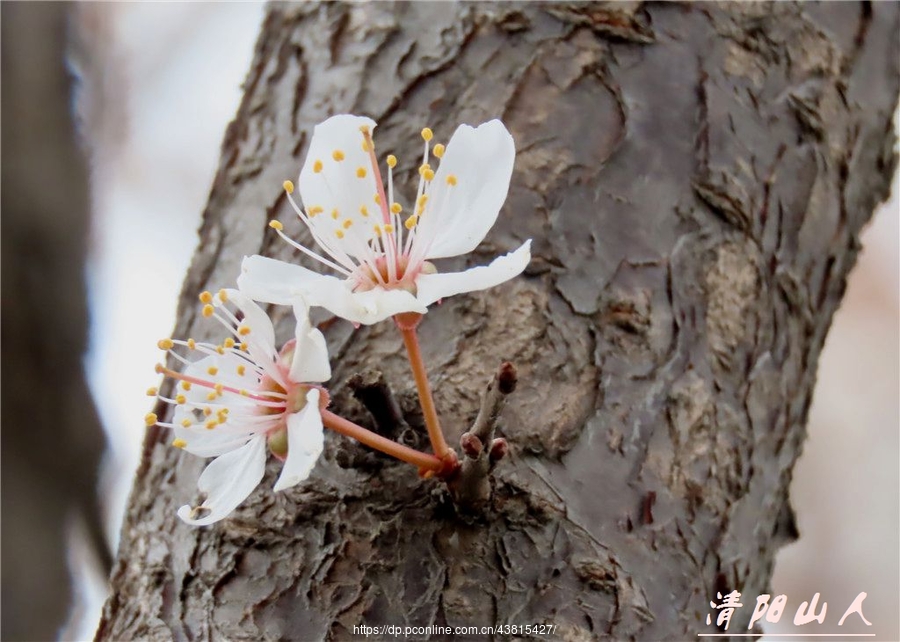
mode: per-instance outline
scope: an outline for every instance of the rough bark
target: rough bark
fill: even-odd
[[[334,434],[308,483],[274,495],[275,462],[259,490],[229,519],[213,528],[193,529],[177,521],[175,508],[194,499],[202,461],[167,447],[167,435],[149,432],[98,639],[348,639],[355,624],[469,625],[555,623],[559,640],[695,638],[717,590],[765,593],[777,548],[795,533],[786,491],[803,439],[819,353],[858,250],[858,233],[887,192],[895,162],[891,118],[898,94],[898,4],[497,5],[376,3],[365,5],[319,4],[269,7],[238,116],[227,132],[195,259],[185,283],[176,334],[203,337],[212,329],[197,315],[196,293],[233,283],[243,254],[260,253],[301,262],[264,224],[276,216],[299,235],[279,186],[299,171],[313,124],[336,112],[368,113],[379,122],[375,144],[400,156],[400,181],[414,173],[417,132],[427,123],[444,141],[456,124],[502,117],[519,148],[509,199],[494,229],[474,257],[446,262],[447,269],[484,261],[533,237],[534,259],[525,276],[485,293],[455,297],[430,311],[420,330],[438,406],[452,444],[472,424],[483,389],[502,360],[516,363],[520,384],[504,410],[501,431],[512,451],[495,469],[491,507],[476,517],[459,515],[439,481],[421,482],[410,468],[367,453]],[[358,329],[339,321],[326,326],[333,362],[333,408],[349,417],[372,423],[345,382],[373,366],[383,371],[412,427],[422,426],[399,336],[390,322]],[[282,338],[290,334],[290,311],[273,307]]]

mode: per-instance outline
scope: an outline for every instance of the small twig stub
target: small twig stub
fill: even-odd
[[[509,447],[507,439],[494,437],[499,418],[509,394],[515,390],[517,382],[517,374],[514,365],[509,362],[503,362],[485,391],[479,412],[470,430],[464,433],[460,440],[460,446],[464,455],[459,472],[448,484],[457,506],[464,510],[477,511],[490,499],[491,491],[489,476],[494,465],[508,453]]]

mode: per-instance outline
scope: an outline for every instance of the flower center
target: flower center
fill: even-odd
[[[397,158],[391,154],[386,157],[387,181],[383,181],[369,124],[359,126],[365,160],[354,154],[352,163],[347,149],[332,149],[329,154],[308,160],[301,175],[311,191],[306,194],[323,202],[304,202],[305,210],[293,200],[294,183],[286,180],[283,184],[289,202],[327,257],[308,248],[286,236],[282,222],[274,220],[269,224],[280,237],[305,254],[347,277],[355,291],[367,291],[379,287],[383,289],[406,289],[415,294],[415,278],[426,269],[423,263],[430,244],[430,237],[422,239],[419,234],[420,218],[425,215],[431,184],[436,175],[429,162],[431,155],[440,160],[444,154],[444,145],[437,144],[432,148],[433,131],[426,127],[420,132],[424,145],[414,206],[404,221],[402,205],[394,200],[393,173],[398,164]],[[447,187],[457,185],[458,178],[452,174],[445,177]],[[352,197],[349,201],[338,189],[344,181],[350,182],[345,191]],[[352,185],[361,180],[366,181],[364,191]],[[375,193],[367,192],[374,182]],[[379,218],[370,208],[380,210]],[[321,151],[314,140],[312,147]]]
[[[308,392],[312,387],[300,384],[292,384],[287,391],[278,383],[266,375],[261,383],[261,387],[271,392],[283,393],[287,395],[285,408],[276,409],[270,408],[262,409],[262,414],[266,415],[273,414],[283,414],[282,418],[267,432],[267,443],[272,454],[282,461],[286,459],[288,451],[287,414],[298,412],[306,406]]]
[[[407,274],[409,266],[409,256],[401,255],[393,259],[392,264],[394,270],[389,270],[389,262],[391,258],[383,255],[377,257],[374,262],[374,269],[368,264],[361,264],[354,274],[357,284],[354,288],[355,291],[367,291],[379,286],[385,289],[394,289],[412,286],[416,275],[415,270]]]
[[[268,375],[264,375],[260,381],[259,386],[259,390],[261,394],[270,393],[275,393],[279,395],[287,395],[287,400],[286,405],[290,408],[290,393],[280,384]],[[259,413],[263,415],[278,415],[285,411],[285,407],[273,406],[260,406]]]

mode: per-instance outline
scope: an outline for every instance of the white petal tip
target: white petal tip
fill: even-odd
[[[224,515],[213,518],[210,509],[203,507],[192,507],[189,505],[184,505],[178,509],[177,514],[180,519],[187,524],[193,526],[203,526],[211,524],[225,517]]]
[[[292,476],[286,479],[279,479],[273,488],[275,492],[283,491],[296,485],[305,480],[303,477],[297,476]]]

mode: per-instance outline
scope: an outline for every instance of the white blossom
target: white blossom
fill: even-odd
[[[461,124],[446,146],[430,145],[433,135],[430,129],[421,130],[425,145],[418,171],[418,187],[415,202],[408,214],[395,198],[392,175],[398,160],[389,154],[387,189],[383,185],[371,135],[376,123],[365,117],[338,114],[315,127],[306,161],[297,181],[302,207],[292,198],[293,183],[284,182],[289,200],[318,246],[318,253],[287,237],[279,220],[269,224],[287,241],[340,276],[326,275],[292,264],[259,256],[245,257],[238,283],[240,290],[257,301],[289,304],[301,297],[355,323],[371,324],[402,312],[425,313],[429,305],[449,295],[486,289],[521,274],[530,260],[530,240],[511,253],[496,258],[491,264],[453,273],[439,273],[431,260],[465,254],[475,249],[493,225],[507,196],[515,155],[513,138],[498,119],[475,128]],[[431,167],[432,156],[441,162],[436,170]]]
[[[296,335],[280,352],[276,351],[273,325],[263,310],[245,295],[236,290],[221,290],[215,298],[208,291],[202,294],[203,316],[217,319],[228,329],[229,335],[220,345],[168,339],[160,340],[160,346],[185,365],[180,373],[158,364],[157,371],[178,381],[172,396],[159,398],[175,406],[172,423],[161,423],[152,412],[147,418],[148,425],[155,423],[174,431],[173,445],[200,457],[215,457],[198,479],[198,488],[206,497],[198,507],[182,506],[177,513],[188,524],[205,525],[221,520],[245,500],[263,478],[268,450],[284,461],[281,473],[274,487],[276,491],[288,488],[307,478],[323,448],[323,426],[320,412],[328,396],[317,384],[331,377],[325,340],[321,333],[310,326],[307,307],[295,299]],[[196,360],[187,359],[182,352],[202,355]],[[231,303],[243,314],[237,315],[228,308]]]

